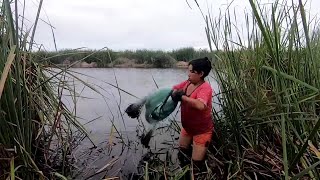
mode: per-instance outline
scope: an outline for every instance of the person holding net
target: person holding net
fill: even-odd
[[[194,171],[203,171],[205,166],[204,165],[207,150],[211,140],[214,127],[212,116],[212,99],[213,91],[210,84],[204,80],[211,70],[211,63],[207,57],[202,58],[191,60],[188,64],[188,80],[182,82],[176,85],[171,89],[169,88],[161,89],[143,98],[137,102],[129,105],[125,111],[130,118],[138,118],[141,112],[141,108],[145,106],[145,118],[147,122],[154,125],[163,120],[171,114],[177,106],[178,103],[181,102],[181,118],[182,126],[179,141],[179,151],[178,156],[181,166],[184,166],[190,163],[190,156],[195,168]],[[142,136],[141,142],[147,148],[154,128],[152,128],[147,134]]]
[[[203,58],[195,59],[189,62],[188,67],[188,80],[182,82],[174,86],[171,96],[173,101],[177,102],[181,102],[181,120],[182,126],[179,141],[179,151],[178,155],[181,165],[186,165],[191,162],[188,160],[191,158],[193,165],[199,168],[198,170],[203,171],[205,166],[204,162],[209,144],[211,140],[214,127],[212,115],[212,99],[213,91],[210,84],[204,80],[207,77],[212,68],[211,63],[207,57]]]

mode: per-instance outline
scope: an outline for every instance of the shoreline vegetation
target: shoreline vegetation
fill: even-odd
[[[40,2],[37,15],[35,19],[35,25],[30,29],[23,24],[24,16],[20,15],[26,9],[18,9],[19,1],[2,0],[0,4],[1,9],[0,18],[0,94],[0,179],[23,179],[27,180],[40,179],[66,179],[72,174],[74,161],[73,151],[79,144],[78,140],[88,138],[94,147],[95,146],[89,137],[87,132],[83,126],[74,115],[72,111],[63,102],[63,94],[68,93],[75,98],[76,96],[72,90],[68,89],[69,85],[64,80],[68,75],[68,71],[62,70],[58,73],[43,68],[42,64],[35,61],[31,52],[35,42],[33,41],[41,8],[42,0]]]
[[[244,27],[237,24],[237,18],[231,8],[213,18],[211,13],[203,14],[206,25],[206,32],[210,49],[209,57],[215,56],[213,67],[221,92],[216,95],[221,112],[211,109],[214,113],[215,131],[212,143],[209,147],[207,161],[208,173],[202,175],[204,179],[320,179],[320,117],[320,72],[320,41],[319,20],[309,17],[302,1],[289,5],[289,1],[281,0],[265,4],[252,0],[248,0],[251,9],[244,12],[245,22]],[[76,104],[78,94],[66,82],[68,68],[61,68],[58,73],[47,70],[42,66],[54,66],[63,62],[70,67],[78,62],[97,63],[97,67],[128,63],[124,58],[134,60],[136,64],[146,64],[161,68],[171,67],[177,61],[184,61],[205,55],[200,52],[189,56],[179,57],[172,52],[166,53],[156,51],[151,53],[145,49],[134,53],[127,51],[122,52],[104,51],[79,51],[67,50],[63,52],[32,52],[34,35],[41,8],[42,0],[39,6],[36,20],[31,30],[19,25],[25,18],[19,16],[18,1],[3,0],[1,5],[0,30],[0,69],[1,73],[0,88],[0,179],[69,179],[74,169],[74,150],[80,142],[78,140],[89,136],[76,117],[62,102],[62,95],[68,91]],[[164,149],[165,160],[161,160],[157,149],[150,150],[150,154],[141,167],[140,179],[179,179],[188,173],[193,164],[177,169],[171,161],[171,149]],[[212,49],[223,49],[222,53]],[[241,36],[240,28],[245,35]],[[31,32],[31,36],[24,32]],[[172,125],[174,129],[180,127]]]
[[[109,68],[113,67],[120,68],[186,68],[189,60],[206,56],[209,56],[209,51],[204,49],[196,50],[191,47],[186,47],[175,50],[170,51],[150,50],[145,49],[141,50],[129,51],[131,50],[121,51],[103,50],[99,51],[93,50],[63,50],[55,52],[38,51],[33,53],[36,62],[40,62],[46,66],[50,66],[83,68]]]

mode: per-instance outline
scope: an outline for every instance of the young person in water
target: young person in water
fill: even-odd
[[[184,155],[190,156],[194,164],[201,169],[200,167],[204,168],[204,163],[207,150],[212,137],[214,126],[212,116],[212,99],[213,91],[209,83],[204,80],[209,73],[212,67],[211,63],[207,57],[204,58],[196,59],[189,62],[188,67],[188,80],[174,86],[173,87],[173,91],[171,96],[174,101],[181,101],[181,116],[182,128],[180,133],[179,144],[179,150],[178,157],[180,161],[181,165],[185,165],[189,163]]]

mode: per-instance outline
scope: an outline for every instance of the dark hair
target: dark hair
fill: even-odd
[[[209,57],[205,57],[203,58],[195,59],[190,61],[188,64],[188,65],[192,65],[192,70],[193,70],[199,73],[203,72],[204,73],[202,79],[204,79],[207,75],[208,77],[208,75],[212,68],[211,63],[208,58]]]

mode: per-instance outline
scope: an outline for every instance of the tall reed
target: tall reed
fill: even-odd
[[[28,29],[24,24],[24,17],[18,14],[26,9],[19,10],[19,1],[2,0],[0,4],[1,8],[0,27],[0,70],[1,74],[0,87],[0,151],[0,179],[8,178],[13,179],[17,178],[22,179],[41,179],[59,177],[67,173],[71,151],[73,147],[74,135],[76,129],[82,137],[87,135],[83,127],[68,110],[62,101],[62,92],[66,90],[67,86],[64,77],[65,70],[58,76],[56,73],[51,76],[49,71],[34,61],[34,57],[31,52],[33,47],[37,24],[41,10],[42,0],[40,1],[35,22],[32,29]],[[26,1],[21,2],[25,5]]]
[[[210,48],[213,53],[215,75],[220,86],[222,93],[218,96],[221,103],[223,114],[215,114],[216,129],[219,137],[215,146],[218,150],[215,155],[220,157],[231,164],[225,170],[225,175],[230,178],[234,177],[252,179],[259,178],[272,178],[297,179],[304,177],[319,179],[319,145],[319,129],[320,125],[319,116],[319,54],[320,50],[319,43],[319,23],[314,19],[309,19],[303,4],[301,0],[297,3],[281,0],[277,0],[272,3],[263,5],[253,0],[249,0],[251,11],[245,13],[245,28],[237,24],[237,18],[231,9],[228,9],[218,17],[213,17],[210,11],[203,16],[207,25],[206,32]]]

